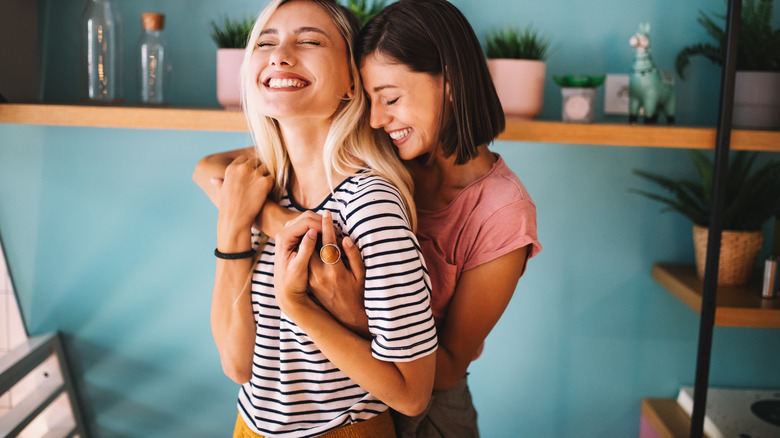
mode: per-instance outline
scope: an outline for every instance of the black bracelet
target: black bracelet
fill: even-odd
[[[215,248],[214,255],[218,258],[228,260],[232,260],[249,258],[253,257],[257,252],[253,249],[244,252],[234,253],[224,253],[220,252],[217,248]]]

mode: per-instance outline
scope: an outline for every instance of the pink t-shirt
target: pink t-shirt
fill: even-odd
[[[536,208],[528,193],[517,176],[508,168],[502,158],[496,154],[497,159],[490,172],[462,190],[448,206],[436,211],[418,210],[418,238],[432,283],[432,309],[437,327],[441,327],[457,284],[463,272],[507,254],[512,251],[530,245],[528,257],[535,256],[542,248],[537,239]]]

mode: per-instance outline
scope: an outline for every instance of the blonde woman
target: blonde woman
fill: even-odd
[[[220,158],[233,160],[224,169],[224,182],[218,190],[202,179],[208,174],[209,160],[199,163],[193,176],[219,208],[217,231],[217,263],[211,313],[212,330],[225,374],[242,385],[238,396],[239,415],[233,436],[361,436],[372,437],[395,436],[387,407],[412,415],[422,412],[428,404],[434,380],[437,340],[430,305],[430,284],[414,233],[415,216],[408,175],[387,142],[378,142],[368,124],[367,103],[352,52],[352,42],[358,27],[356,19],[344,8],[329,0],[275,0],[259,15],[249,40],[242,71],[244,111],[257,149],[234,152]],[[307,294],[309,260],[318,260],[318,230],[323,229],[322,244],[331,251],[338,242],[359,250],[366,266],[365,298],[370,338],[361,337],[341,324]],[[253,236],[252,227],[267,197],[297,217],[272,238]],[[314,214],[322,215],[322,226],[310,226]]]

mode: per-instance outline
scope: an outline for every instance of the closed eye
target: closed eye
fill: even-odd
[[[387,100],[385,104],[389,106],[395,104],[399,99],[400,98],[395,98],[395,99],[388,101]]]

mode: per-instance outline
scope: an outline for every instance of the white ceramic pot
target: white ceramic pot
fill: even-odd
[[[505,114],[511,116],[525,118],[535,118],[542,110],[546,65],[544,61],[515,59],[488,59],[487,64]]]
[[[735,128],[766,129],[780,129],[780,72],[738,71],[736,75],[732,123]]]
[[[240,71],[244,55],[244,49],[217,49],[217,100],[225,109],[236,111],[241,110],[240,89]]]

